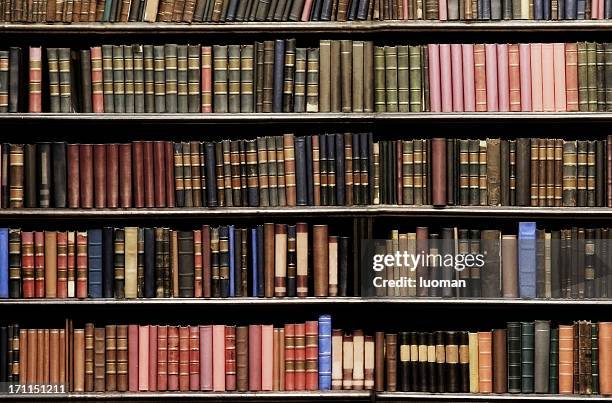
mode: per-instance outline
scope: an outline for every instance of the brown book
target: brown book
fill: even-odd
[[[603,395],[612,395],[612,322],[600,322],[598,332],[599,372],[599,392]]]
[[[93,148],[91,144],[79,144],[79,167],[80,189],[80,208],[94,208],[94,187],[93,164]]]
[[[482,393],[491,393],[493,390],[493,368],[492,345],[492,332],[478,332],[478,370],[479,392]]]
[[[107,195],[106,194],[107,187],[106,186],[107,163],[106,146],[105,144],[93,144],[93,169],[94,191],[94,206],[97,208],[105,208]]]
[[[166,181],[166,207],[175,207],[176,200],[175,199],[175,191],[174,168],[174,160],[173,143],[169,141],[165,141],[165,165]],[[204,166],[204,160],[202,155],[202,166]],[[205,190],[204,186],[202,190]]]
[[[241,392],[248,391],[249,375],[248,360],[249,356],[248,351],[248,326],[237,326],[236,329],[236,389]]]
[[[143,163],[144,185],[144,191],[145,207],[155,207],[155,179],[156,177],[154,167],[154,162],[153,141],[145,141],[143,144]]]
[[[119,148],[118,144],[106,144],[106,169],[105,173],[106,183],[106,206],[110,208],[119,208]]]
[[[79,144],[67,144],[67,177],[68,199],[68,207],[72,208],[76,208],[80,207],[80,179],[79,174],[80,170],[79,155]]]
[[[74,329],[73,338],[73,376],[73,392],[85,392],[85,336],[84,329]]]
[[[487,186],[488,206],[496,206],[501,204],[501,158],[500,139],[487,139],[487,153],[486,157],[487,171]]]
[[[323,297],[328,296],[329,274],[329,264],[328,229],[328,225],[313,225],[313,254],[314,292],[314,296]]]
[[[119,166],[120,200],[120,206],[123,208],[128,208],[132,207],[132,152],[130,143],[119,144]]]
[[[59,368],[61,359],[60,352],[59,329],[50,329],[49,332],[49,383],[57,385],[63,383],[64,380],[60,381],[60,372]],[[21,354],[21,349],[19,351]],[[20,370],[21,373],[21,367]]]
[[[296,170],[295,161],[294,138],[294,134],[283,134],[283,151],[284,161],[285,183],[286,205],[291,207],[296,205]]]
[[[507,372],[506,329],[494,329],[492,333],[492,340],[493,346],[492,350],[493,354],[493,393],[507,393]]]
[[[165,156],[165,146],[163,141],[156,141],[152,143],[153,153],[153,167],[154,169],[152,173],[154,180],[154,203],[155,207],[166,207],[166,184],[165,182],[166,178],[165,169],[166,165]],[[199,156],[199,150],[196,150],[196,156]],[[197,163],[198,161],[197,171],[199,171],[199,157]]]
[[[385,357],[386,369],[385,373],[386,381],[386,391],[393,392],[397,391],[397,334],[385,334]]]
[[[94,391],[94,327],[92,323],[86,323],[84,331],[85,345],[85,391],[90,392]]]
[[[432,201],[434,206],[441,206],[446,205],[447,200],[446,177],[447,168],[446,167],[446,139],[442,138],[434,138],[431,143],[432,149]]]
[[[274,297],[274,287],[275,265],[274,257],[275,253],[275,228],[273,223],[265,223],[264,227],[264,295],[267,297]]]
[[[574,326],[570,325],[559,325],[559,394],[572,394],[574,391],[574,384],[573,380],[574,374]]]
[[[128,325],[117,325],[116,330],[116,364],[117,386],[117,391],[124,392],[128,390]]]
[[[385,386],[384,382],[385,376],[385,336],[384,332],[376,332],[375,337],[375,365],[374,369],[375,379],[374,389],[378,392],[381,392],[385,390]]]
[[[105,328],[95,328],[94,333],[94,391],[99,392],[105,392],[105,354],[106,350],[105,343]]]
[[[117,338],[116,340],[117,329],[117,325],[107,325],[105,328],[105,390],[111,392],[117,390]]]
[[[283,297],[287,295],[287,225],[283,224],[275,224],[274,231],[274,296]]]
[[[53,231],[45,231],[45,298],[56,298],[57,294],[57,232]]]
[[[144,172],[144,143],[141,141],[133,141],[131,149],[132,147],[133,185],[133,189],[134,207],[141,208],[145,207]]]

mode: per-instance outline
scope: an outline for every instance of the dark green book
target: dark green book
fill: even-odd
[[[125,83],[125,113],[134,113],[135,109],[134,84],[134,60],[133,55],[132,46],[128,45],[124,45],[123,48],[125,77],[124,75]]]
[[[398,112],[398,91],[397,68],[397,47],[393,46],[385,46],[384,50],[385,62],[385,85],[386,107],[386,112]]]
[[[149,113],[155,113],[156,97],[155,90],[154,47],[151,45],[145,45],[143,48],[143,60],[144,82],[144,112]]]
[[[587,58],[587,80],[588,102],[588,111],[593,112],[597,111],[597,65],[596,44],[593,42],[587,42],[586,46]]]
[[[61,113],[60,96],[60,81],[58,48],[47,48],[46,51],[47,55],[48,67],[49,91],[49,111],[52,113]]]
[[[549,388],[548,393],[553,394],[558,394],[558,384],[559,354],[558,356],[559,348],[558,329],[550,329],[550,343],[549,366]]]
[[[200,112],[201,101],[200,100],[200,77],[201,73],[200,68],[200,45],[188,45],[187,78],[187,88],[188,96],[187,94],[188,113],[195,113]]]
[[[177,74],[178,58],[178,46],[175,44],[166,44],[164,48],[165,70],[165,103],[167,113],[176,113],[178,110],[178,78]]]
[[[189,112],[189,90],[188,86],[189,82],[189,64],[188,49],[187,45],[179,45],[177,48],[177,112],[181,113],[185,113]]]
[[[144,46],[135,46],[132,48],[133,58],[133,69],[134,91],[134,113],[145,113],[145,86],[144,79],[145,75],[144,68]]]
[[[240,112],[246,113],[250,113],[254,112],[254,80],[253,82],[254,74],[254,45],[241,45],[240,58]]]
[[[296,65],[296,43],[295,39],[287,39],[285,43],[284,70],[283,93],[283,112],[292,112],[294,109],[294,90],[295,92],[294,84],[295,84],[294,80]]]
[[[166,100],[165,102],[166,92],[165,70],[164,45],[158,45],[153,48],[154,58],[154,100],[155,104],[154,111],[156,113],[162,113],[166,112]]]
[[[604,43],[605,54],[604,58],[605,62],[605,77],[606,99],[606,111],[612,111],[612,43]]]
[[[228,47],[225,45],[213,45],[213,83],[214,91],[213,108],[216,113],[228,113]]]
[[[397,46],[397,75],[398,97],[398,112],[410,112],[410,91],[409,78],[410,74],[409,51],[409,46]]]
[[[522,389],[521,382],[521,376],[522,368],[521,361],[522,357],[521,342],[521,323],[517,322],[507,322],[507,336],[508,386],[508,393],[521,393]]]
[[[241,74],[240,65],[240,45],[228,45],[228,112],[232,113],[236,113],[240,112],[240,72]]]
[[[296,48],[295,59],[295,72],[294,85],[293,112],[305,112],[306,81],[306,69],[307,57],[305,48]]]
[[[385,67],[385,47],[374,47],[374,86],[375,90],[374,94],[375,110],[377,112],[386,112],[386,89],[385,76],[386,72]]]
[[[582,112],[589,111],[588,73],[587,42],[577,42],[578,68],[578,80],[579,110]]]
[[[410,112],[422,112],[422,104],[421,99],[422,95],[421,74],[421,50],[419,45],[409,46],[409,74],[410,96]]]
[[[124,57],[123,46],[119,45],[112,46],[113,52],[112,60],[113,78],[113,87],[114,109],[114,113],[125,113],[125,80]]]
[[[534,393],[534,363],[535,349],[534,345],[535,335],[535,327],[534,322],[521,322],[521,393]]]
[[[606,67],[605,62],[605,51],[603,43],[596,43],[596,77],[597,111],[601,112],[606,111],[606,92],[605,71]]]

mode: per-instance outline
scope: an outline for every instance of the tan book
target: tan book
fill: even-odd
[[[73,392],[85,392],[85,334],[84,329],[74,329],[73,338],[73,387]]]
[[[274,295],[278,297],[283,297],[287,295],[286,279],[287,273],[286,274],[287,266],[287,226],[283,224],[275,224],[275,242],[274,240],[275,247],[274,272]]]
[[[137,264],[138,236],[137,237],[138,227],[126,227],[125,230],[125,298],[137,298]]]
[[[328,261],[329,273],[328,282],[329,280],[328,289],[328,296],[334,297],[338,295],[338,236],[328,236]]]
[[[478,337],[477,333],[470,332],[468,338],[469,336],[469,389],[470,393],[479,393],[479,356]]]
[[[53,231],[45,231],[45,298],[56,298],[57,294],[57,232]]]
[[[159,0],[146,0],[143,20],[146,22],[156,22],[157,14],[158,14]]]
[[[308,224],[304,223],[296,223],[296,262],[297,284],[297,297],[304,297],[308,296]]]
[[[352,389],[353,381],[354,354],[353,345],[353,336],[349,334],[344,334],[342,337],[342,390]]]
[[[85,326],[85,392],[94,392],[94,327],[92,323],[86,323]]]
[[[343,337],[342,330],[333,330],[332,333],[332,390],[338,390],[342,389],[343,369]]]
[[[318,91],[319,95],[319,105],[318,112],[331,112],[331,40],[321,40],[319,46],[319,87]]]
[[[362,330],[355,330],[353,334],[353,376],[352,374],[353,382],[353,390],[363,390],[365,386],[365,372],[364,359],[365,337]]]
[[[364,351],[364,389],[368,390],[372,390],[374,387],[374,380],[375,358],[375,344],[374,340],[372,336],[365,336]]]
[[[105,382],[106,370],[105,366],[106,336],[105,328],[101,327],[99,328],[95,328],[94,333],[94,391],[99,392],[105,392]]]

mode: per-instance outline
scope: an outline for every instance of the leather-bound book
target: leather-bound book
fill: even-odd
[[[24,208],[24,145],[10,144],[9,147],[9,192],[9,203],[8,207],[13,208]]]
[[[521,322],[521,389],[522,393],[534,393],[534,340],[535,326],[533,322]]]
[[[88,287],[88,262],[87,251],[88,239],[87,232],[77,232],[76,237],[76,298],[87,298],[88,294],[87,285]],[[45,266],[47,265],[47,236],[45,233]],[[47,273],[47,266],[45,270]]]
[[[230,290],[230,262],[229,239],[229,226],[221,226],[219,229],[219,279],[220,297],[228,297]]]
[[[446,205],[447,200],[446,177],[447,170],[446,167],[446,140],[442,138],[434,138],[432,141],[432,176],[433,194],[432,198],[434,206],[441,206]]]
[[[305,386],[306,372],[305,367],[306,363],[305,346],[305,323],[295,324],[294,345],[294,356],[295,360],[294,364],[295,376],[295,390],[305,390]],[[262,352],[262,360],[266,360],[266,357]],[[264,385],[263,381],[264,377],[262,373],[262,391]],[[265,364],[263,368],[265,369]]]
[[[416,250],[418,254],[425,253],[425,254],[429,253],[429,242],[428,227],[417,227],[416,232]],[[416,269],[417,285],[423,280],[428,280],[429,278],[428,268],[425,261],[425,264],[419,264]],[[428,296],[429,289],[426,287],[417,287],[417,296],[423,297]]]
[[[612,322],[599,322],[598,337],[599,367],[599,393],[608,396],[612,393]],[[559,341],[561,343],[561,330],[560,328]],[[562,382],[560,378],[558,382]],[[561,355],[560,358],[560,365],[561,363]]]
[[[338,390],[342,389],[343,373],[343,334],[342,330],[334,329],[331,335],[331,370],[330,389],[334,390]],[[382,368],[383,374],[381,382],[384,382],[384,353],[382,353],[382,357],[378,357],[382,360]],[[384,350],[384,333],[380,332],[383,334],[381,344]],[[385,387],[381,383],[381,390]]]
[[[469,332],[469,339],[469,393],[479,393],[480,389],[479,374],[480,376],[479,359],[479,354],[480,350],[478,333]]]
[[[200,376],[200,390],[209,391],[213,389],[213,363],[212,326],[207,325],[205,326],[199,326],[199,343],[200,341],[199,350]]]
[[[345,390],[352,389],[353,379],[353,367],[354,363],[353,350],[353,334],[344,334],[342,337],[342,389]],[[387,340],[385,343],[385,350],[387,347]],[[389,391],[387,383],[387,389]]]
[[[148,325],[148,351],[146,351],[147,356],[146,358],[148,365],[145,369],[147,375],[143,374],[147,377],[148,389],[150,391],[157,391],[157,378],[158,348],[157,344],[158,340],[158,326],[152,325]]]
[[[94,328],[93,343],[93,354],[94,352],[93,361],[93,387],[92,391],[100,392],[104,392],[106,383],[105,380],[105,328]]]
[[[93,181],[94,203],[93,207],[100,208],[106,208],[106,174],[107,170],[106,166],[107,162],[106,151],[106,146],[103,144],[93,144]],[[80,162],[84,162],[83,157]],[[92,163],[90,160],[88,164]]]
[[[114,232],[114,274],[115,284],[114,286],[115,298],[125,298],[125,230],[122,228],[116,228]]]
[[[236,326],[236,331],[236,390],[243,392],[249,390],[249,361],[249,351],[248,326]]]
[[[425,382],[426,388],[429,392],[434,393],[437,391],[436,367],[435,358],[435,341],[434,334],[430,332],[425,333],[426,343],[426,357],[427,361],[426,366],[426,380]]]
[[[68,180],[67,185],[67,193],[68,203],[67,207],[74,208],[80,207],[80,178],[79,174],[80,170],[79,153],[79,144],[67,144],[67,176]]]
[[[307,321],[305,325],[305,373],[306,371],[305,380],[305,389],[311,391],[319,390],[318,375],[318,360],[319,356],[318,339],[318,321]]]
[[[168,390],[168,326],[157,326],[157,364],[155,370],[157,376],[157,380],[156,382],[158,391],[164,391]]]
[[[137,392],[139,385],[139,325],[128,325],[128,346],[127,350],[128,366],[128,390],[131,392]]]
[[[88,296],[91,298],[102,298],[103,292],[102,252],[102,229],[92,229],[87,231],[87,259],[88,275],[87,279],[88,289]],[[46,246],[48,245],[46,239],[45,241]]]
[[[38,195],[38,206],[43,207],[51,207],[52,175],[52,166],[51,143],[38,143],[36,149],[36,157],[38,161],[37,166],[37,171],[36,175],[37,179]],[[26,179],[26,185],[27,183],[27,177]]]
[[[180,342],[179,327],[175,326],[168,326],[167,340],[167,390],[172,391],[179,391],[179,380],[180,358]]]
[[[173,143],[173,172],[175,185],[176,197],[175,195],[177,207],[185,207],[185,185],[183,175],[183,164],[182,143]],[[141,184],[140,191],[141,196],[140,199],[143,207],[144,205],[144,185],[141,178]],[[139,153],[142,154],[142,143],[138,145],[140,149]],[[135,148],[138,143],[134,143]]]
[[[514,235],[502,235],[501,244],[502,283],[502,296],[505,298],[518,298],[518,276],[517,247],[517,237]]]
[[[138,360],[137,379],[138,384],[137,389],[139,391],[149,391],[149,364],[150,366],[149,357],[149,325],[137,326],[138,334],[138,349],[137,356]]]
[[[132,169],[134,182],[133,180],[133,201],[134,207],[140,208],[145,207],[145,181],[147,178],[145,177],[144,156],[144,142],[140,141],[134,141],[131,145],[132,151],[131,162],[133,167]],[[181,173],[181,181],[182,179],[182,171]]]
[[[138,228],[134,227],[125,227],[124,232],[124,263],[125,261],[124,270],[125,298],[137,298],[138,268],[137,251],[138,253]]]
[[[580,321],[577,323],[578,339],[578,362],[576,363],[578,367],[578,379],[574,378],[574,393],[584,394],[588,395],[592,393],[591,355],[591,324],[587,321]],[[578,386],[578,390],[576,390],[576,381]],[[577,370],[575,366],[573,370]]]
[[[501,180],[500,176],[501,174],[501,160],[500,139],[487,139],[486,162],[487,160],[487,187],[488,205],[493,206],[500,205],[501,200],[501,186],[500,188]]]
[[[530,180],[530,170],[531,154],[530,139],[526,138],[519,138],[517,141],[516,154],[517,158],[516,165],[516,204],[519,206],[531,206]]]
[[[563,179],[562,202],[563,206],[576,206],[577,200],[577,164],[578,160],[577,149],[577,141],[569,141],[563,140],[563,156],[562,169]]]
[[[66,156],[66,143],[62,142],[54,142],[52,145],[52,172],[48,172],[52,179],[52,185],[50,191],[53,198],[53,206],[57,208],[62,208],[66,207],[66,196],[67,186],[66,167],[67,163]]]
[[[296,359],[295,346],[296,324],[285,324],[284,329],[284,380],[285,390],[291,391],[296,389],[295,379]],[[250,368],[252,368],[252,361],[249,361]],[[249,337],[252,337],[252,333],[249,333]],[[252,345],[250,342],[249,351]]]
[[[493,393],[507,393],[507,354],[506,350],[507,346],[506,333],[506,329],[494,329],[492,332],[492,351],[493,355],[492,359],[493,367]]]
[[[164,176],[157,175],[155,171],[154,158],[154,147],[152,141],[142,141],[143,155],[143,163],[142,161],[143,169],[144,191],[144,207],[155,207],[155,179],[158,178],[162,180]],[[189,161],[189,155],[185,156],[185,143],[183,143],[183,162],[184,170],[188,168],[190,176],[190,171],[189,164],[184,161]]]
[[[261,375],[262,382],[261,391],[271,391],[273,387],[273,357],[274,359],[273,350],[273,343],[274,339],[273,334],[273,325],[261,325],[262,335],[261,339],[262,341],[261,345],[262,367],[262,377]],[[304,330],[302,326],[302,335]]]
[[[117,325],[106,325],[105,329],[105,390],[110,392],[118,390],[117,379],[117,371],[118,367],[117,356]]]
[[[592,394],[596,395],[599,394],[599,356],[598,333],[599,328],[597,323],[591,323],[591,364],[592,386]],[[552,338],[551,343],[552,345]],[[551,333],[552,336],[552,330]]]
[[[433,379],[433,383],[435,386],[435,391],[442,393],[446,392],[447,388],[446,356],[445,347],[445,333],[441,331],[438,331],[432,334],[434,339],[434,348],[431,349],[434,356],[435,361]],[[405,376],[406,380],[405,389],[409,388],[409,377]],[[406,353],[409,354],[408,348]]]
[[[485,257],[485,265],[481,273],[481,295],[485,298],[501,298],[501,293],[500,284],[501,284],[500,245],[500,231],[496,230],[483,230],[481,233],[481,251]]]
[[[355,330],[353,333],[353,362],[352,385],[353,390],[363,390],[364,388],[365,377],[364,368],[364,349],[365,337],[362,330]]]
[[[248,340],[249,338],[249,391],[260,391],[262,387],[262,368],[261,364],[262,356],[262,332],[261,325],[249,325]],[[287,324],[285,327],[285,345],[287,349]],[[287,359],[287,355],[285,355],[286,361]],[[291,390],[288,387],[287,390]],[[287,371],[287,364],[286,369]]]
[[[74,372],[72,381],[73,391],[76,392],[85,392],[85,338],[84,329],[74,329],[73,337],[74,341],[73,348],[73,368]]]
[[[548,389],[549,393],[554,394],[560,393],[559,392],[559,334],[558,329],[550,329],[550,351],[549,372],[549,376]]]
[[[34,250],[34,233],[32,232],[23,231],[21,234],[21,278],[22,298],[34,298],[35,296]]]
[[[179,262],[179,297],[194,297],[194,252],[193,231],[179,231],[178,236],[179,248],[178,252]]]
[[[84,369],[85,373],[84,384],[84,388],[86,392],[90,392],[94,391],[94,356],[95,352],[94,345],[94,334],[95,330],[92,323],[86,323],[84,331],[85,347],[85,365]]]
[[[178,361],[177,365],[178,369],[178,390],[183,392],[189,390],[189,331],[188,327],[184,326],[180,326],[178,329]]]
[[[385,391],[385,382],[384,384],[385,376],[385,336],[384,332],[376,332],[375,337],[375,364],[374,371],[375,379],[374,390],[379,391]],[[332,352],[335,354],[336,349],[332,348]]]
[[[385,334],[385,354],[386,370],[385,374],[386,378],[386,391],[393,392],[397,391],[397,334]]]
[[[313,251],[315,251],[313,259],[314,281],[314,295],[316,296],[323,297],[328,295],[329,274],[328,235],[328,229],[327,225],[313,225]]]
[[[106,145],[97,145],[94,147],[105,147],[105,160],[106,166],[104,166],[101,176],[98,180],[101,181],[98,187],[104,186],[104,191],[99,196],[96,192],[96,198],[97,204],[104,204],[105,207],[114,208],[119,207],[119,144],[108,144]],[[101,199],[105,192],[106,196],[106,199],[103,203]],[[102,151],[95,149],[93,151],[102,154]]]
[[[338,236],[328,236],[328,261],[329,265],[328,290],[328,296],[338,296]]]
[[[236,326],[225,326],[225,346],[224,350],[225,368],[225,391],[236,391]]]
[[[34,208],[38,206],[38,197],[37,166],[37,161],[36,144],[26,144],[24,147],[23,162],[24,182],[24,207],[29,208]]]
[[[126,208],[132,207],[132,152],[130,143],[119,144],[119,184],[120,194],[119,199],[121,207]]]
[[[128,391],[129,385],[129,369],[128,334],[128,325],[117,325],[116,330],[116,365],[117,391]]]
[[[28,98],[28,112],[33,113],[38,113],[42,112],[42,95],[41,97],[42,89],[42,51],[41,47],[29,47],[29,75]]]

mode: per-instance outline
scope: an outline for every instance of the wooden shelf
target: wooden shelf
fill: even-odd
[[[462,393],[452,394],[448,393],[444,394],[412,392],[386,392],[384,393],[376,393],[375,401],[397,401],[406,402],[413,401],[417,402],[436,401],[480,402],[503,401],[536,401],[540,402],[547,401],[575,401],[598,402],[612,402],[612,396],[588,395],[526,394],[480,394]]]
[[[469,122],[475,123],[486,122],[496,123],[525,121],[530,123],[545,122],[612,122],[612,112],[477,112],[455,113],[439,113],[425,112],[423,113],[206,113],[195,113],[173,114],[169,113],[133,114],[121,114],[109,113],[97,114],[75,113],[10,113],[0,114],[0,123],[44,123],[57,122],[109,124],[116,123],[150,123],[155,124],[166,123],[231,124],[245,124],[249,123],[264,124],[293,123],[367,123],[412,121],[441,123],[446,122],[450,123]]]
[[[608,20],[578,21],[523,21],[525,20],[487,22],[483,21],[409,21],[389,20],[391,21],[301,22],[248,22],[202,23],[187,24],[134,22],[126,23],[94,23],[48,24],[0,23],[0,32],[4,34],[18,34],[93,35],[105,37],[118,35],[153,34],[189,35],[194,34],[233,34],[306,33],[310,34],[325,33],[348,33],[352,34],[367,33],[456,33],[530,32],[612,32],[612,22]]]
[[[320,305],[331,306],[338,305],[359,306],[384,304],[385,305],[410,305],[451,307],[452,306],[479,307],[487,308],[508,306],[513,307],[532,307],[553,306],[557,307],[582,306],[592,307],[599,306],[607,307],[612,306],[612,299],[582,299],[578,300],[562,299],[512,299],[450,298],[385,298],[337,297],[319,298],[315,297],[299,298],[237,298],[168,298],[138,299],[109,299],[105,298],[95,299],[0,299],[0,307],[14,308],[28,306],[32,307],[61,305],[62,306],[86,306],[97,307],[102,306],[125,307],[139,307],[148,308],[158,306],[172,306],[176,305],[214,307],[233,306],[258,308],[276,306],[311,305]]]
[[[381,205],[379,206],[359,206],[279,207],[191,208],[151,208],[95,209],[57,209],[53,208],[15,209],[0,209],[0,219],[4,220],[49,219],[53,220],[78,219],[84,220],[113,219],[119,220],[160,218],[179,219],[192,219],[250,217],[315,217],[384,217],[463,218],[478,217],[514,219],[532,218],[537,219],[563,218],[580,219],[612,219],[612,208],[602,207],[556,207],[552,208],[540,207],[468,207],[394,206]]]

